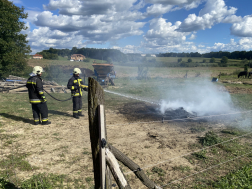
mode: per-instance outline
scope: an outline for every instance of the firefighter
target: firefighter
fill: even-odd
[[[44,69],[40,66],[35,66],[33,69],[32,75],[27,81],[26,86],[28,89],[29,99],[32,106],[32,109],[34,121],[34,125],[38,125],[40,123],[43,125],[48,125],[52,123],[49,121],[48,120],[48,110],[46,102],[46,98],[43,91],[43,86],[41,77],[43,70]]]
[[[73,72],[73,76],[69,79],[67,86],[67,88],[71,90],[71,93],[73,97],[72,99],[73,103],[73,117],[77,119],[79,119],[79,116],[84,116],[82,113],[82,89],[86,91],[88,86],[84,85],[82,79],[78,76],[81,74],[81,70],[78,68],[74,68]]]

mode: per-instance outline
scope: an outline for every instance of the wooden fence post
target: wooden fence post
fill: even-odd
[[[89,77],[88,88],[88,107],[89,125],[90,139],[91,143],[92,155],[93,163],[94,175],[95,189],[101,189],[101,180],[100,159],[100,150],[99,145],[100,147],[99,141],[100,143],[99,136],[99,124],[98,105],[104,104],[104,92],[102,88],[98,83],[97,81],[92,78]]]

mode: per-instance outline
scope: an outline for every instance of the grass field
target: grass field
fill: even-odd
[[[252,184],[250,179],[252,154],[250,113],[237,116],[231,116],[225,119],[218,118],[210,120],[157,123],[149,123],[148,121],[161,121],[161,116],[154,114],[156,106],[140,101],[135,98],[151,102],[158,102],[163,99],[174,101],[179,97],[187,100],[193,97],[193,87],[185,93],[180,92],[188,86],[195,86],[201,82],[210,81],[212,77],[216,77],[219,73],[223,73],[217,83],[210,83],[206,87],[223,90],[221,93],[229,93],[234,108],[242,111],[251,110],[252,100],[252,85],[243,83],[252,81],[249,79],[237,78],[235,66],[222,68],[216,67],[175,68],[161,67],[150,67],[148,80],[137,80],[137,65],[130,67],[115,63],[115,69],[117,74],[116,85],[107,87],[106,90],[122,94],[122,96],[105,92],[105,105],[108,135],[111,144],[120,149],[143,168],[150,179],[164,188],[249,188]],[[2,188],[74,188],[93,188],[92,162],[88,131],[87,106],[87,93],[84,93],[83,102],[83,110],[86,116],[83,120],[72,120],[72,102],[68,101],[59,103],[47,96],[49,113],[49,119],[53,122],[52,126],[46,128],[41,126],[36,127],[32,125],[32,114],[27,94],[6,94],[0,93],[0,135],[1,139],[0,184]],[[77,66],[92,69],[92,62],[72,62],[63,59],[54,61],[44,60],[30,60],[29,65],[57,65],[61,67]],[[125,174],[132,188],[144,188],[133,174]],[[70,94],[52,94],[61,99],[68,99]],[[149,167],[148,166],[162,161],[166,162]],[[164,161],[179,156],[177,160]],[[123,167],[124,173],[130,171]],[[156,138],[149,134],[155,133]],[[225,81],[232,81],[229,83],[221,83]],[[183,78],[187,71],[187,78]],[[59,84],[67,85],[63,81]],[[132,121],[136,124],[128,124]]]

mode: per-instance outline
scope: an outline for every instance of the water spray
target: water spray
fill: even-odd
[[[127,98],[131,98],[132,99],[137,100],[148,103],[158,105],[159,105],[160,107],[161,103],[150,101],[136,97],[131,96],[119,93],[111,91],[105,90],[104,91],[106,92],[117,95],[122,96]]]

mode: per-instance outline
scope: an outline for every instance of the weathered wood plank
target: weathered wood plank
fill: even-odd
[[[102,88],[97,81],[92,78],[89,77],[88,81],[88,108],[89,124],[89,128],[91,145],[92,153],[93,165],[94,173],[95,189],[100,189],[101,187],[100,160],[100,150],[99,145],[100,147],[99,140],[99,128],[98,109],[98,105],[100,105],[104,104],[104,92]]]
[[[124,176],[117,161],[115,157],[107,147],[106,149],[106,160],[107,164],[109,167],[119,188],[120,189],[131,189],[130,185],[127,182],[127,181]]]
[[[109,143],[108,146],[112,153],[113,153],[117,160],[121,162],[126,166],[132,171],[133,171],[135,175],[139,178],[144,185],[151,189],[160,189],[162,188],[158,186],[146,176],[144,172],[140,167],[140,166],[133,162],[133,161],[120,151],[111,145]]]

